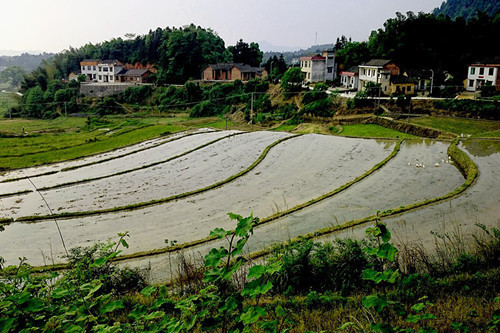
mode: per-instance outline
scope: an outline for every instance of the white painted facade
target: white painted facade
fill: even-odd
[[[97,64],[95,65],[81,65],[81,74],[82,74],[86,75],[89,81],[94,81],[94,83],[97,79]]]
[[[89,81],[103,83],[108,83],[106,82],[114,83],[116,80],[116,74],[122,70],[122,66],[119,66],[117,61],[102,61],[98,60],[92,61],[85,61],[85,60],[81,62],[81,73],[86,75]]]
[[[500,83],[499,69],[500,65],[490,65],[478,64],[476,65],[470,65],[468,68],[468,74],[466,86],[466,91],[479,91],[482,86],[486,84],[490,84],[497,87],[497,91]]]
[[[335,56],[333,51],[323,51],[322,55],[316,54],[318,55],[307,57],[300,57],[300,66],[301,70],[304,75],[304,81],[308,83],[312,83],[329,81],[333,81],[336,77],[336,73]]]
[[[380,73],[382,69],[382,67],[378,66],[371,66],[359,65],[359,82],[358,91],[362,91],[365,86],[368,82],[373,82],[377,84],[380,83]]]

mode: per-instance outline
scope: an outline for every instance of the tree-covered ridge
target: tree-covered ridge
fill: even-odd
[[[9,67],[16,66],[21,68],[27,72],[29,72],[33,70],[40,65],[40,63],[44,60],[51,58],[55,54],[49,53],[32,54],[24,53],[20,54],[22,55],[12,56],[0,56],[0,68],[5,67]]]
[[[491,16],[495,16],[500,10],[500,1],[494,0],[447,0],[442,3],[440,7],[433,9],[433,15],[438,16],[441,14],[449,16],[453,19],[458,17],[462,17],[469,20],[477,16],[477,11],[487,12],[486,13]]]
[[[392,59],[402,68],[431,69],[439,73],[448,72],[455,78],[458,85],[465,76],[467,66],[472,63],[485,61],[500,55],[500,45],[497,41],[500,34],[500,14],[495,17],[480,13],[478,17],[467,21],[461,17],[453,21],[449,16],[441,16],[437,17],[432,14],[407,12],[406,16],[400,13],[396,13],[396,17],[388,19],[382,28],[372,32],[367,42],[349,42],[340,50],[336,54],[338,63],[343,64],[343,69],[373,58]]]

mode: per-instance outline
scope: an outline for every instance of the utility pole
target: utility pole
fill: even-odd
[[[67,118],[67,104],[66,106],[67,102],[64,102],[65,115]]]
[[[254,114],[253,109],[254,93],[251,93],[251,103],[250,118],[252,119],[250,119],[253,124],[253,118]]]
[[[431,68],[430,70],[432,73],[431,80],[430,93],[430,97],[432,97],[433,83],[434,76],[434,72]]]

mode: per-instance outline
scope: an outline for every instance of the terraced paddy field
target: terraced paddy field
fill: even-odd
[[[478,220],[487,219],[489,225],[498,225],[498,202],[500,149],[498,141],[466,141],[458,147],[479,166],[480,176],[469,188],[456,192],[467,181],[454,160],[449,158],[450,142],[410,139],[403,141],[344,138],[314,134],[297,135],[281,132],[265,132],[218,131],[201,129],[196,131],[186,131],[92,157],[40,167],[16,170],[0,175],[0,219],[5,219],[5,231],[0,232],[0,254],[8,264],[15,264],[18,257],[26,256],[33,266],[64,263],[64,251],[55,220],[59,226],[67,247],[86,246],[115,237],[118,232],[130,231],[130,247],[123,252],[127,259],[124,264],[140,267],[150,267],[150,281],[160,281],[170,278],[171,253],[164,240],[174,241],[184,245],[183,253],[193,256],[200,255],[220,243],[206,238],[211,230],[218,227],[232,229],[234,224],[227,216],[227,212],[258,216],[261,222],[256,228],[247,251],[259,251],[274,243],[307,234],[311,237],[336,237],[359,232],[377,210],[383,211],[392,225],[404,220],[405,225],[420,230],[410,235],[427,242],[432,242],[431,231],[440,227],[440,220],[434,217],[447,210],[465,219],[463,212],[447,207],[457,207],[474,211]]]

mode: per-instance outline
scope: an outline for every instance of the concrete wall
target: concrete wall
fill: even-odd
[[[87,97],[99,97],[110,96],[114,95],[119,94],[126,90],[127,87],[135,86],[135,84],[120,83],[120,84],[114,83],[116,84],[109,84],[87,83],[82,83],[80,89],[80,93]]]

